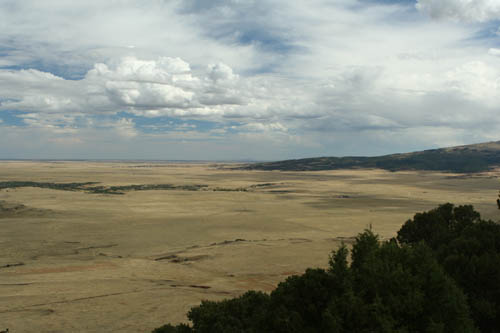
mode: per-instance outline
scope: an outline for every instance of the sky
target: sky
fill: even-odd
[[[1,0],[0,5],[0,159],[142,159],[165,160],[274,160],[320,156],[370,156],[490,141],[500,140],[500,0],[146,0],[22,0]]]

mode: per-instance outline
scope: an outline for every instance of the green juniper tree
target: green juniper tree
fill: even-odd
[[[474,210],[472,206],[455,206],[451,204],[445,204],[428,212],[416,214],[413,219],[407,221],[398,232],[397,238],[400,243],[416,246],[423,241],[432,249],[436,258],[450,277],[454,279],[467,296],[473,319],[482,332],[499,332],[500,320],[500,224],[490,221],[482,220],[479,213]]]

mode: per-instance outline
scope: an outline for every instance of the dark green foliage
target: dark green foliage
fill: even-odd
[[[239,298],[216,302],[205,301],[190,311],[188,317],[192,322],[192,332],[322,332],[475,332],[464,295],[438,264],[430,248],[424,244],[414,246],[400,245],[394,240],[380,244],[377,236],[370,231],[366,231],[358,236],[352,250],[352,264],[347,263],[349,252],[344,245],[330,255],[329,270],[309,269],[301,276],[291,276],[283,282],[269,295],[257,292],[248,292]],[[167,326],[165,331],[156,332],[180,332],[185,326]]]
[[[335,295],[334,280],[330,274],[324,270],[320,269],[309,269],[301,276],[291,276],[284,282],[280,283],[276,289],[271,294],[271,307],[269,312],[267,326],[265,327],[267,332],[305,332],[321,332],[324,326],[323,319],[324,312],[327,308],[330,301]]]
[[[356,168],[378,168],[392,171],[403,170],[427,170],[444,171],[465,173],[486,171],[492,167],[500,165],[500,151],[493,149],[470,149],[462,147],[463,148],[441,149],[426,150],[419,152],[403,154],[396,154],[373,157],[326,157],[310,158],[273,162],[249,164],[244,169],[271,170],[296,171],[317,170],[351,169]]]
[[[259,332],[258,328],[263,327],[269,306],[269,296],[261,292],[250,291],[239,297],[219,302],[205,301],[198,307],[192,308],[188,314],[188,318],[193,322],[193,332],[220,333],[245,332],[248,333]]]
[[[434,249],[438,248],[441,244],[449,242],[459,236],[464,229],[472,225],[480,220],[480,214],[475,211],[471,205],[455,207],[452,204],[448,203],[430,211],[422,213],[417,213],[412,220],[407,221],[398,232],[397,238],[399,242],[411,244],[421,241],[425,241],[430,247]]]
[[[467,295],[473,318],[482,332],[498,332],[500,325],[500,225],[491,221],[481,220],[480,215],[470,206],[461,206],[455,207],[450,204],[445,204],[431,211],[415,215],[414,219],[406,222],[398,233],[398,240],[404,244],[418,244],[423,241],[431,247],[437,259],[445,270],[457,283]]]
[[[189,326],[185,324],[180,324],[176,326],[173,326],[169,324],[164,325],[164,326],[157,328],[151,332],[154,333],[192,333],[193,329]]]
[[[344,284],[351,284],[351,288],[345,288],[341,297],[334,298],[335,302],[330,307],[330,314],[336,324],[343,323],[343,329],[336,332],[426,332],[437,326],[443,327],[442,332],[474,332],[463,294],[445,274],[434,258],[430,249],[422,244],[416,247],[400,246],[394,241],[379,243],[376,236],[368,231],[358,237],[353,247],[352,262],[350,272],[350,281]]]

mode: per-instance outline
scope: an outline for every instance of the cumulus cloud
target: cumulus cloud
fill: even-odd
[[[33,69],[25,70],[4,70],[0,69],[0,91],[3,101],[0,100],[0,110],[44,111],[51,112],[65,111],[66,112],[79,111],[84,103],[81,97],[79,84],[72,81],[65,80],[52,74]]]
[[[208,77],[215,82],[226,81],[231,81],[237,78],[238,78],[238,76],[233,74],[233,70],[228,66],[222,63],[218,63],[216,64],[212,64],[208,66]]]
[[[155,60],[144,60],[131,57],[127,57],[113,65],[98,63],[80,80],[66,80],[49,73],[33,70],[0,70],[0,92],[4,100],[0,102],[0,110],[36,111],[41,112],[58,112],[105,113],[121,111],[130,111],[138,114],[147,113],[151,116],[158,116],[168,114],[192,115],[197,114],[203,115],[224,113],[224,106],[244,103],[238,87],[239,76],[235,75],[230,67],[222,63],[210,66],[206,73],[201,73],[200,77],[194,76],[189,64],[179,58],[160,57]]]
[[[192,77],[190,65],[186,62],[179,58],[161,57],[156,60],[144,60],[133,57],[125,57],[116,65],[114,69],[110,69],[106,64],[101,63],[94,65],[94,69],[87,73],[87,78],[104,77],[111,80],[120,81],[128,81],[147,82],[163,84],[169,84],[195,81],[196,79]]]
[[[450,19],[459,21],[482,22],[500,19],[500,3],[496,0],[419,0],[415,7],[436,19]]]

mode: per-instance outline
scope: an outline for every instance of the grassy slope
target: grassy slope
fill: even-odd
[[[494,142],[447,148],[428,150],[418,152],[371,157],[321,157],[252,164],[246,165],[244,169],[265,170],[300,171],[306,171],[363,168],[378,168],[392,171],[405,170],[427,170],[457,172],[461,173],[485,171],[495,166],[500,165],[500,141]]]

